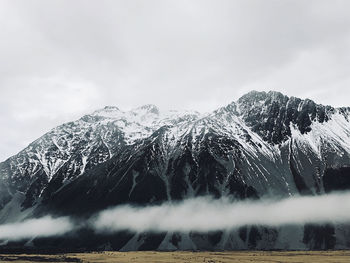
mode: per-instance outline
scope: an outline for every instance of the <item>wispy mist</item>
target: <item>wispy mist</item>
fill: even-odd
[[[37,219],[30,219],[17,223],[0,225],[0,240],[15,240],[63,235],[84,227],[93,229],[100,233],[110,233],[125,230],[132,232],[188,232],[192,231],[201,232],[206,232],[220,230],[230,230],[247,225],[279,226],[286,225],[302,225],[308,223],[318,224],[329,223],[350,223],[350,192],[343,192],[326,195],[303,197],[295,197],[279,200],[268,199],[258,200],[235,201],[228,198],[216,199],[209,197],[200,197],[177,202],[167,202],[160,205],[139,207],[138,206],[124,205],[104,210],[90,217],[79,221],[79,225],[76,224],[77,220],[73,220],[68,217],[53,218],[48,216]]]
[[[350,193],[335,193],[335,194],[307,197],[295,197],[282,200],[274,200],[268,199],[257,201],[243,201],[235,202],[225,198],[219,200],[208,197],[204,197],[186,200],[175,204],[167,203],[157,206],[141,207],[121,206],[102,211],[92,225],[99,231],[109,231],[127,230],[135,232],[142,232],[146,231],[157,232],[171,231],[182,232],[196,231],[201,232],[220,230],[228,230],[240,227],[246,225],[255,225],[276,226],[296,224],[315,223],[341,223],[350,222]]]
[[[45,217],[34,219],[30,219],[20,222],[0,225],[0,240],[19,240],[32,238],[37,237],[43,237],[56,236],[63,235],[72,230],[76,227],[74,225],[68,217],[53,218],[50,216],[45,216]]]

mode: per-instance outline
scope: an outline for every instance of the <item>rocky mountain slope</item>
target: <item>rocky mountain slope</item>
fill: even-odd
[[[350,189],[350,108],[336,108],[320,105],[308,99],[303,100],[276,92],[259,92],[253,91],[226,106],[204,115],[194,112],[161,112],[156,106],[148,105],[126,112],[114,107],[106,107],[76,121],[64,124],[54,129],[31,144],[24,150],[0,164],[0,223],[11,222],[30,216],[38,216],[48,213],[59,215],[69,215],[79,218],[113,205],[130,203],[137,204],[151,204],[203,195],[230,196],[241,199],[271,196],[284,197],[296,195],[316,195],[338,190]],[[111,236],[97,236],[87,230],[81,232],[81,236],[94,236],[93,241],[89,242],[75,236],[61,238],[35,239],[30,243],[36,247],[48,247],[52,246],[97,249],[137,250],[152,249],[166,250],[173,249],[313,249],[350,248],[350,227],[343,225],[307,225],[275,228],[249,226],[229,232],[218,232],[205,234],[191,233],[137,234],[121,233]]]

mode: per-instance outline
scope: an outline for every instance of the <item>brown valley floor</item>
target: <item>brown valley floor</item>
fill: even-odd
[[[315,262],[320,263],[324,262],[335,263],[350,263],[350,251],[310,251],[306,252],[302,251],[269,252],[253,251],[218,252],[150,252],[111,252],[67,254],[50,255],[6,254],[0,254],[0,262],[31,262],[29,263],[38,262],[111,262],[120,263],[118,262],[161,263],[185,262],[188,263],[196,262],[217,263],[225,263],[231,262],[236,263],[257,262],[262,263],[267,262],[286,263],[309,262]]]

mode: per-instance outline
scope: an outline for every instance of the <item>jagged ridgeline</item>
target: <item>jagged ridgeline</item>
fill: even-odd
[[[78,219],[87,217],[102,209],[119,204],[155,204],[170,200],[179,200],[204,195],[211,195],[215,197],[228,196],[241,199],[271,196],[282,198],[295,195],[321,195],[332,191],[350,189],[350,109],[319,105],[312,101],[289,97],[277,92],[259,92],[253,91],[228,105],[207,114],[195,112],[161,111],[153,105],[147,105],[126,112],[114,107],[106,107],[76,121],[67,123],[55,128],[31,144],[21,152],[0,164],[0,223],[13,222],[29,216],[56,215],[68,215]],[[53,238],[36,238],[30,241],[30,247],[37,248],[140,250],[199,249],[317,249],[350,248],[350,227],[346,225],[329,225],[308,225],[275,227],[249,226],[227,232],[204,233],[164,233],[160,234],[123,232],[107,235],[98,234],[83,229],[77,234]],[[21,246],[26,242],[3,243],[2,247]]]

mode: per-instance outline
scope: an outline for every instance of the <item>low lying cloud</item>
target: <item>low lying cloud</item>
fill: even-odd
[[[304,197],[296,197],[280,200],[274,200],[268,199],[257,201],[243,201],[235,202],[227,198],[219,199],[214,199],[210,197],[204,197],[186,200],[175,204],[171,203],[167,203],[157,206],[142,207],[122,206],[117,207],[101,212],[94,221],[93,225],[96,230],[109,232],[113,231],[126,230],[134,232],[164,232],[168,231],[185,232],[195,231],[199,232],[203,232],[219,230],[229,230],[247,225],[279,226],[284,225],[296,225],[308,223],[341,223],[350,222],[350,193],[338,193],[328,195]]]
[[[28,239],[36,237],[46,237],[63,235],[74,229],[75,227],[74,225],[68,217],[53,218],[50,216],[46,216],[41,218],[35,219],[30,219],[20,222],[12,223],[8,224],[0,225],[0,240],[17,240]]]
[[[37,219],[30,219],[17,223],[0,225],[0,240],[16,240],[63,235],[83,227],[90,228],[99,233],[111,233],[123,230],[134,232],[188,232],[192,231],[203,232],[222,230],[230,230],[247,225],[280,226],[287,225],[302,225],[308,223],[318,224],[331,223],[350,223],[350,192],[343,192],[326,195],[303,197],[295,197],[279,200],[266,199],[262,200],[255,200],[235,201],[228,198],[216,199],[209,197],[200,197],[177,202],[167,202],[160,205],[140,207],[128,205],[119,206],[102,211],[84,220],[79,220],[79,226],[69,217],[52,218],[48,216]]]

